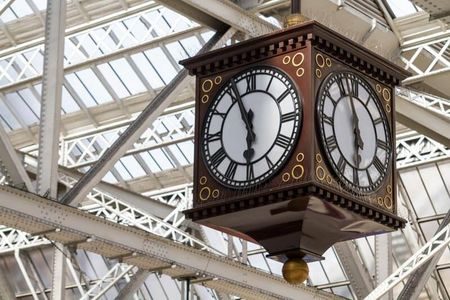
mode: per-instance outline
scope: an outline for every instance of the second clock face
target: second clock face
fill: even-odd
[[[288,76],[281,71],[272,67],[261,66],[249,69],[234,76],[218,91],[205,116],[204,126],[201,130],[200,145],[205,163],[210,172],[218,181],[227,186],[235,188],[248,188],[262,183],[273,176],[284,164],[288,159],[292,150],[296,145],[300,130],[301,118],[301,102],[294,85]]]
[[[355,192],[367,194],[379,188],[388,171],[388,167],[392,149],[388,121],[383,111],[376,94],[369,84],[360,76],[351,72],[336,72],[330,74],[323,82],[318,95],[318,121],[321,141],[327,157],[334,172],[345,186]]]

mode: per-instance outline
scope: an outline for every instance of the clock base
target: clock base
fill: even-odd
[[[192,209],[185,212],[188,217],[199,223],[261,245],[277,260],[284,262],[291,258],[300,258],[306,261],[315,261],[323,259],[322,255],[329,247],[338,242],[392,231],[404,225],[405,221],[394,215],[389,216],[374,209],[351,201],[324,189],[316,185],[310,185],[300,189],[296,189],[297,196],[291,191],[282,191],[254,199],[243,199],[211,206]]]

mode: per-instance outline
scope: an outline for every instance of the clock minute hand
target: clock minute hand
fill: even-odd
[[[231,79],[231,86],[234,94],[238,103],[239,108],[241,115],[242,118],[246,126],[248,134],[247,135],[247,142],[250,138],[250,145],[255,140],[256,136],[252,129],[253,127],[251,120],[253,116],[253,113],[250,109],[248,113],[247,113],[244,106],[236,85],[235,81]],[[249,115],[251,115],[251,118],[249,118]]]
[[[353,120],[353,130],[355,137],[355,146],[356,150],[355,157],[355,161],[358,167],[361,161],[361,157],[358,152],[359,148],[363,149],[364,145],[360,135],[359,124],[359,119],[356,113],[356,112],[353,100],[351,93],[349,84],[348,79],[345,79],[348,92],[348,97],[349,95],[351,105]]]

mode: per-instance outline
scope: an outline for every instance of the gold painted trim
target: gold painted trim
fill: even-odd
[[[320,54],[316,54],[315,60],[317,65],[321,68],[323,68],[325,65],[325,59],[323,55],[319,53]],[[319,57],[321,61],[320,63],[319,61]]]
[[[386,110],[387,112],[391,112],[391,106],[388,104],[386,104]]]
[[[304,68],[298,68],[296,72],[296,76],[298,77],[302,77],[303,76],[305,72]],[[298,72],[301,71],[300,73]]]
[[[377,84],[376,85],[376,91],[379,93],[381,93],[382,89],[381,85]]]
[[[290,174],[288,173],[284,173],[282,176],[282,181],[285,182],[289,181],[290,179]]]
[[[316,169],[316,177],[321,181],[323,181],[325,178],[326,177],[326,173],[323,167],[319,166]],[[319,176],[319,171],[322,174],[320,175]]]
[[[386,189],[387,193],[392,194],[392,186],[391,185],[387,185]]]
[[[301,152],[297,154],[296,158],[297,162],[302,162],[304,159],[304,154]]]
[[[200,177],[200,181],[199,179],[200,185],[205,185],[207,183],[207,179],[206,176],[204,176]]]
[[[220,76],[216,76],[214,80],[214,83],[217,85],[221,83],[222,81],[222,77]]]
[[[214,198],[218,198],[220,194],[219,190],[218,189],[214,189],[212,192],[212,197]]]
[[[391,196],[387,195],[384,198],[384,206],[388,209],[392,209],[393,207],[393,202]]]
[[[327,67],[331,67],[332,65],[331,59],[327,57],[325,60],[326,64]]]
[[[384,206],[384,202],[382,197],[378,197],[377,199],[377,203],[381,206]]]
[[[287,56],[284,56],[282,61],[284,65],[285,63],[285,65],[289,64],[291,59],[290,56],[286,55]]]
[[[316,69],[315,73],[317,78],[321,78],[322,77],[322,73],[320,69]]]
[[[327,174],[326,177],[326,181],[328,184],[332,184],[332,180],[331,176]]]
[[[301,52],[299,52],[295,54],[292,58],[292,64],[294,67],[298,67],[299,66],[303,63],[304,59],[304,54]],[[295,62],[296,58],[299,54],[301,57],[300,61],[299,62]]]
[[[391,100],[391,92],[386,88],[384,88],[382,92],[383,99],[388,102]]]
[[[291,173],[293,179],[297,180],[303,177],[304,173],[304,169],[302,165],[298,164],[299,165],[296,165],[292,168]],[[295,173],[297,169],[300,169],[300,171],[299,175]]]
[[[209,96],[205,94],[205,96],[204,94],[201,98],[201,102],[205,104],[209,101]]]
[[[322,158],[320,154],[318,154],[320,153],[316,154],[315,158],[318,163],[321,163],[322,162]]]
[[[200,200],[204,201],[208,200],[211,195],[211,191],[209,187],[204,187],[200,190],[199,195]],[[206,195],[204,194],[206,191]]]
[[[209,79],[205,80],[202,84],[202,90],[204,93],[208,93],[213,88],[213,84],[212,80]],[[208,84],[209,86],[210,87],[205,87],[205,84]]]

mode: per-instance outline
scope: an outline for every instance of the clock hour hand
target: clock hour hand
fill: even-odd
[[[250,108],[249,112],[246,112],[246,111],[236,85],[235,81],[231,79],[231,87],[234,94],[238,103],[239,108],[241,115],[242,118],[246,126],[247,132],[247,143],[249,143],[248,140],[250,140],[250,145],[255,140],[256,136],[254,132],[253,131],[253,126],[251,121],[253,118],[253,113]]]
[[[253,148],[251,148],[252,142],[253,142],[255,137],[253,132],[251,131],[247,131],[246,141],[247,143],[247,148],[243,153],[244,158],[246,159],[247,163],[249,163],[254,155],[255,152]],[[254,115],[252,110],[250,109],[247,114],[247,117],[250,123],[251,127],[253,127],[252,124],[253,117]]]

